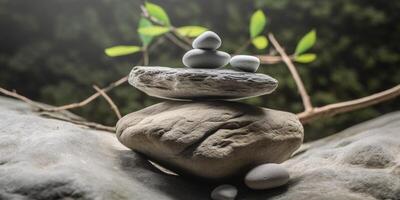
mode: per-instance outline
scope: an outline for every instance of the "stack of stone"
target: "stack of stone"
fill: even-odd
[[[278,84],[277,80],[267,75],[227,69],[211,69],[225,66],[229,61],[229,55],[216,50],[221,44],[219,37],[211,33],[207,33],[210,37],[201,36],[193,42],[194,49],[185,54],[183,61],[188,68],[149,67],[135,66],[129,75],[129,84],[151,96],[169,100],[126,115],[117,124],[117,137],[121,143],[182,176],[193,176],[219,182],[224,181],[231,181],[241,177],[245,179],[245,184],[252,189],[266,189],[283,185],[289,180],[289,173],[277,163],[285,161],[301,145],[303,138],[303,128],[296,115],[286,112],[263,108],[228,100],[243,99],[268,94],[274,91]],[[233,199],[237,192],[234,186],[224,185],[215,189],[212,194],[213,199]],[[248,67],[249,62],[243,64]]]

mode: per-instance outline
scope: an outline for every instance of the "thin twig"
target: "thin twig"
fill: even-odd
[[[302,81],[296,68],[289,57],[281,46],[277,41],[273,35],[272,33],[268,34],[268,35],[271,42],[275,48],[281,56],[283,60],[289,69],[294,79],[302,99],[303,104],[305,109],[305,112],[309,112],[313,109],[311,101],[309,96]]]
[[[76,120],[68,118],[66,118],[50,114],[51,113],[41,112],[40,114],[48,117],[65,121],[73,123],[78,125],[82,125],[99,130],[109,131],[114,133],[115,131],[115,127],[106,126],[104,125],[93,122],[89,122]],[[43,111],[48,109],[48,108],[24,96],[20,95],[15,91],[10,91],[0,87],[0,92],[4,94],[5,95],[18,99],[39,110],[39,111]]]
[[[265,55],[254,55],[260,59],[260,63],[263,64],[276,64],[282,62],[283,60],[281,56]],[[294,60],[294,56],[289,56],[289,57],[292,61]]]
[[[143,49],[142,53],[143,61],[143,65],[147,66],[148,64],[149,66],[149,54],[148,49],[147,47]]]
[[[76,103],[73,103],[57,107],[44,109],[45,111],[54,112],[56,111],[67,110],[82,107],[86,105],[94,100],[101,95],[99,92],[96,92],[84,100],[80,102]],[[126,76],[112,83],[108,86],[100,90],[104,91],[102,92],[107,92],[116,87],[128,81],[128,77]]]
[[[93,122],[89,122],[85,121],[76,120],[68,118],[61,117],[59,116],[53,115],[50,113],[43,112],[39,115],[50,118],[64,121],[72,123],[77,125],[81,125],[98,130],[106,131],[111,133],[115,133],[116,129],[115,127],[108,126]]]
[[[67,104],[65,105],[52,108],[47,108],[43,110],[45,111],[54,112],[63,110],[67,110],[77,108],[82,107],[86,105],[94,100],[100,96],[101,96],[99,92],[97,92],[95,93],[83,100],[79,102],[75,103]],[[103,90],[101,91],[107,92],[120,85],[128,81],[128,76],[124,76],[118,80],[114,82],[113,82],[106,87],[101,89]],[[135,65],[140,65],[143,63],[143,59],[142,59]]]
[[[165,35],[167,39],[168,39],[174,44],[182,49],[187,51],[191,49],[191,46],[189,46],[178,40],[174,35],[170,33],[166,33]]]
[[[23,101],[28,104],[40,110],[44,110],[47,109],[47,108],[32,100],[24,96],[20,95],[15,91],[10,91],[0,87],[0,93],[4,93],[3,94],[8,96],[13,97],[22,101]]]
[[[377,93],[361,98],[344,102],[336,103],[314,108],[311,112],[303,112],[297,114],[300,120],[304,125],[318,118],[336,115],[336,114],[348,112],[363,108],[383,102],[400,96],[400,83],[399,85],[384,91]]]
[[[168,39],[176,45],[181,48],[185,50],[187,50],[191,49],[191,40],[179,34],[176,28],[177,27],[175,27],[171,25],[170,28],[171,29],[170,33],[167,33],[165,34]],[[149,20],[150,21],[154,24],[162,26],[165,26],[165,24],[164,24],[157,19],[151,16],[148,12],[146,8],[142,5],[140,7],[142,12],[142,16]]]
[[[110,106],[117,116],[119,120],[122,117],[118,108],[109,96],[101,89],[95,85],[93,85],[93,87],[97,92],[103,96],[105,100],[109,103]]]

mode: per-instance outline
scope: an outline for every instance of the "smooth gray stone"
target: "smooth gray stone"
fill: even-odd
[[[117,137],[122,144],[151,158],[172,169],[179,174],[188,174],[207,179],[228,179],[247,172],[249,167],[254,167],[263,163],[282,162],[287,159],[301,145],[303,137],[303,128],[296,115],[291,113],[275,110],[262,108],[238,102],[220,101],[196,101],[190,102],[166,101],[129,114],[120,119],[117,124]]]
[[[213,190],[211,194],[211,198],[214,200],[234,200],[236,197],[238,192],[236,187],[232,185],[226,184],[225,184],[217,187]]]
[[[138,89],[151,96],[168,99],[180,100],[203,99],[227,99],[232,100],[243,99],[272,93],[276,88],[278,84],[277,80],[265,74],[241,72],[227,69],[203,69],[181,68],[155,67],[147,66],[149,67],[136,66],[131,72],[129,78],[129,83]]]
[[[256,167],[248,172],[246,176],[245,177],[245,183],[249,188],[258,190],[265,189],[269,189],[281,186],[285,184],[289,181],[290,178],[289,173],[286,168],[282,166],[279,164],[271,163],[267,163],[269,164],[264,164]]]
[[[260,59],[254,56],[242,55],[238,55],[231,58],[230,63],[232,67],[243,71],[250,72],[256,72],[259,66],[260,66]]]
[[[230,59],[230,55],[228,53],[221,51],[211,50],[193,49],[185,53],[182,59],[183,64],[187,67],[196,68],[204,68],[208,69],[219,68],[224,66],[228,64]]]
[[[206,31],[200,35],[193,41],[192,46],[195,49],[199,49],[214,50],[218,49],[221,45],[221,38],[214,32],[210,31]]]

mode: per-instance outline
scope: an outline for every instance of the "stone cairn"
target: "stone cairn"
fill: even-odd
[[[303,127],[295,115],[291,113],[258,107],[233,101],[272,93],[278,85],[278,81],[268,75],[255,73],[260,63],[257,57],[242,55],[232,57],[228,54],[217,50],[221,45],[221,39],[215,32],[207,31],[193,41],[193,48],[184,55],[182,61],[187,68],[150,67],[138,66],[134,67],[129,76],[129,83],[138,89],[151,96],[167,99],[166,101],[126,115],[117,124],[117,136],[119,141],[130,149],[143,154],[154,161],[182,176],[193,176],[215,182],[232,181],[242,177],[246,185],[252,189],[267,189],[276,187],[286,184],[290,178],[287,170],[278,164],[288,159],[295,150],[301,145],[303,138]],[[233,185],[221,185],[211,192],[212,199],[234,199],[238,191]],[[220,69],[230,63],[234,70]]]

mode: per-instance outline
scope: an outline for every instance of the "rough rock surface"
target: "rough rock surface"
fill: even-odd
[[[242,72],[224,69],[203,69],[181,68],[155,67],[139,67],[134,67],[129,76],[129,83],[140,90],[151,96],[168,99],[181,99],[185,100],[192,99],[241,99],[268,94],[274,91],[278,85],[278,81],[271,77],[265,74]]]
[[[52,199],[111,200],[129,199],[140,200],[156,199],[161,200],[200,200],[209,199],[211,191],[219,184],[201,184],[192,180],[166,175],[158,171],[139,155],[121,145],[113,135],[105,132],[93,130],[66,122],[42,117],[35,113],[24,103],[0,97],[0,199],[23,200],[33,199],[38,200]],[[394,112],[350,128],[333,136],[311,143],[303,145],[296,156],[283,163],[289,170],[291,178],[287,186],[271,190],[261,191],[252,191],[238,184],[238,200],[317,200],[321,199],[334,200],[357,200],[400,199],[400,136],[400,112]]]
[[[117,125],[117,137],[125,146],[142,153],[174,169],[182,174],[190,174],[205,178],[216,179],[228,178],[247,171],[256,165],[273,162],[279,163],[287,159],[301,145],[303,137],[303,127],[294,114],[252,106],[242,103],[221,101],[213,102],[180,102],[172,101],[157,104],[136,112],[129,114],[121,119]]]
[[[119,143],[114,134],[93,130],[66,122],[42,117],[35,113],[24,103],[0,97],[0,200],[47,200],[51,199],[110,200],[148,200],[155,199],[159,200],[192,199],[202,200],[207,198],[212,187],[189,184],[178,177],[166,175],[161,173],[140,156]]]
[[[282,164],[289,169],[291,179],[285,192],[270,199],[283,200],[288,200],[295,199],[300,200],[321,199],[372,200],[377,199],[392,200],[396,200],[400,199],[400,112],[396,112],[353,127],[329,137],[304,145],[298,152],[296,156]],[[246,199],[253,199],[250,194]]]

